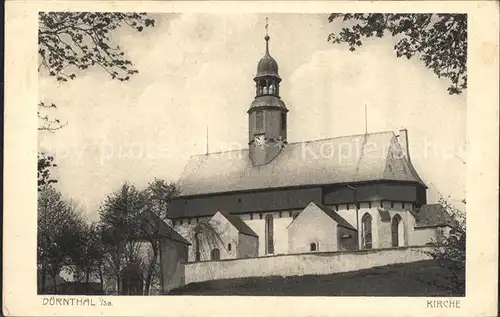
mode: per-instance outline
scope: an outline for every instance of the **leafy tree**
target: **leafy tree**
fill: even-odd
[[[39,279],[41,283],[40,288],[41,293],[46,292],[45,285],[47,274],[51,277],[54,282],[54,291],[57,292],[56,282],[56,278],[64,265],[71,264],[71,255],[74,249],[78,234],[77,228],[81,226],[83,220],[82,216],[82,212],[75,203],[66,201],[62,197],[61,193],[50,185],[45,185],[40,188],[38,197],[37,246],[37,259]]]
[[[53,118],[46,113],[52,109],[57,109],[56,105],[52,103],[52,104],[48,105],[43,102],[39,102],[38,106],[38,110],[37,114],[39,119],[39,125],[38,130],[43,131],[54,132],[62,128],[67,125],[67,123],[63,123],[58,119]]]
[[[50,76],[54,76],[59,81],[65,81],[76,78],[77,70],[84,70],[95,66],[104,70],[114,79],[122,81],[128,80],[130,76],[138,72],[133,66],[132,62],[124,57],[124,53],[119,46],[114,44],[111,39],[111,32],[122,26],[128,26],[142,32],[145,28],[154,26],[154,20],[147,17],[147,13],[82,12],[39,12],[38,44],[39,64],[39,70],[45,69]]]
[[[160,235],[160,229],[166,220],[169,201],[179,192],[174,184],[158,179],[154,179],[145,190],[141,191],[130,185],[124,184],[120,191],[116,192],[109,196],[101,207],[100,220],[106,235],[106,244],[108,251],[108,269],[115,280],[124,279],[120,275],[124,268],[128,265],[135,263],[145,272],[144,279],[144,295],[149,294],[153,281],[158,280],[163,288],[161,266],[159,265],[160,243],[162,238],[168,238]],[[126,249],[130,250],[128,259],[125,254]],[[128,245],[128,248],[120,245]]]
[[[38,154],[38,190],[40,191],[45,185],[49,185],[58,181],[51,177],[51,168],[58,166],[53,162],[54,158],[46,153],[40,152]]]
[[[147,203],[147,208],[144,212],[138,225],[145,240],[150,243],[152,255],[149,260],[145,282],[145,293],[149,292],[152,281],[155,278],[154,273],[158,266],[161,239],[160,234],[160,228],[162,224],[167,219],[168,205],[173,197],[175,197],[179,192],[175,184],[159,179],[155,179],[151,182],[150,182],[144,192]],[[160,284],[163,292],[164,291],[162,278],[160,278]],[[160,276],[162,276],[161,265],[159,266]]]
[[[170,183],[164,180],[155,178],[154,180],[149,183],[145,191],[148,201],[152,202],[151,211],[161,219],[161,220],[166,221],[168,212],[168,206],[172,199],[178,195],[179,191],[178,187],[174,183]]]
[[[71,252],[70,256],[75,268],[70,270],[74,275],[78,281],[86,283],[87,292],[91,276],[100,276],[102,285],[103,279],[99,271],[100,266],[103,260],[104,254],[99,224],[94,222],[89,223],[82,221],[77,228],[75,246],[69,251]]]
[[[116,280],[118,288],[120,290],[121,277],[121,273],[127,266],[140,264],[141,233],[137,225],[137,221],[140,214],[146,206],[146,202],[144,194],[128,183],[124,183],[120,189],[107,196],[101,205],[99,210],[100,222],[103,232],[103,239],[107,255],[106,260],[106,275]]]
[[[465,212],[451,204],[449,201],[441,197],[439,202],[454,222],[454,228],[450,231],[449,235],[441,235],[435,243],[435,246],[428,254],[438,261],[441,266],[447,269],[451,273],[449,287],[452,292],[458,294],[465,294],[465,275],[466,253],[466,221]],[[461,201],[465,204],[465,200]]]
[[[60,83],[74,78],[84,70],[94,67],[104,69],[112,79],[123,81],[129,80],[130,76],[138,72],[119,46],[114,44],[111,37],[112,32],[123,26],[142,32],[145,28],[154,26],[154,21],[144,13],[68,12],[40,12],[39,17],[38,44],[39,64],[38,71],[54,77]],[[95,224],[77,223],[65,225],[64,230],[55,228],[54,232],[71,232],[71,236],[66,237],[67,241],[73,243],[73,250],[57,248],[51,241],[57,237],[49,234],[51,226],[66,224],[40,220],[46,218],[43,214],[50,214],[52,218],[61,217],[65,208],[60,200],[60,193],[55,194],[49,185],[58,181],[51,177],[51,168],[55,167],[54,158],[46,153],[38,154],[39,223],[39,235],[38,244],[40,265],[44,274],[48,271],[52,273],[59,269],[62,256],[68,262],[76,263],[78,268],[85,270],[87,282],[93,266],[97,264],[97,270],[102,282],[105,274],[103,268],[106,261],[105,246],[110,250],[110,245],[122,238],[124,234],[117,230],[109,231],[110,228],[101,228]],[[53,132],[67,125],[47,113],[58,108],[54,103],[39,102],[38,106],[39,130]]]
[[[108,73],[112,79],[123,81],[129,80],[130,76],[139,72],[134,67],[131,61],[126,58],[122,48],[112,43],[111,32],[122,26],[127,26],[142,32],[145,28],[154,26],[155,21],[151,19],[144,13],[79,12],[40,12],[38,18],[39,25],[38,34],[38,48],[39,64],[38,71],[54,77],[57,81],[64,82],[70,79],[75,79],[78,72],[93,67],[99,67]],[[38,105],[39,130],[53,132],[64,127],[68,123],[64,123],[48,115],[47,111],[57,108],[55,104],[40,101]]]
[[[432,70],[437,76],[449,79],[452,83],[448,89],[450,94],[461,94],[467,87],[467,14],[353,14],[349,13],[343,14],[333,13],[328,17],[329,22],[342,20],[346,25],[340,32],[328,34],[328,42],[335,43],[347,43],[351,51],[362,45],[362,40],[367,38],[376,37],[380,38],[387,34],[398,39],[394,47],[397,57],[405,57],[409,59],[414,56],[418,56],[428,68]]]

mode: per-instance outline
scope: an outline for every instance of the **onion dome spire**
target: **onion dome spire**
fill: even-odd
[[[269,50],[269,43],[270,37],[268,33],[268,21],[266,16],[266,24],[265,28],[266,30],[266,34],[264,38],[266,42],[266,48],[265,55],[261,59],[258,64],[257,69],[257,73],[256,78],[267,76],[271,76],[279,79],[278,70],[278,65],[275,59],[270,55]]]
[[[247,112],[249,116],[249,156],[254,166],[259,166],[264,165],[270,162],[280,154],[283,147],[286,143],[287,135],[286,121],[288,109],[286,108],[285,103],[281,100],[279,92],[281,79],[278,74],[278,65],[275,59],[269,54],[269,43],[270,37],[268,33],[268,20],[266,16],[265,35],[266,48],[264,56],[260,60],[257,67],[257,74],[254,79],[256,92],[255,98],[251,103],[250,108]]]

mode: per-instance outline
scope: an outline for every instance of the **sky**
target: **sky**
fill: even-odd
[[[281,79],[280,94],[288,109],[288,142],[295,142],[365,133],[365,105],[368,133],[408,128],[411,160],[420,176],[428,185],[428,203],[436,202],[439,195],[448,196],[453,203],[465,198],[466,94],[450,96],[447,91],[448,81],[437,78],[418,58],[397,58],[393,49],[395,39],[388,37],[366,41],[360,49],[350,53],[346,45],[333,45],[326,40],[329,33],[340,30],[342,23],[328,23],[328,14],[252,14],[238,15],[196,14],[154,14],[155,26],[140,33],[128,28],[117,29],[112,40],[120,46],[139,71],[126,82],[114,81],[101,69],[89,69],[72,81],[60,83],[41,72],[39,78],[39,100],[58,104],[58,109],[53,114],[69,124],[55,133],[39,132],[39,148],[55,156],[58,166],[53,173],[59,180],[57,186],[65,196],[80,202],[91,219],[96,219],[98,207],[105,197],[127,181],[141,188],[155,178],[177,181],[189,156],[207,152],[215,152],[246,145],[248,141],[247,110],[255,95],[254,78],[258,62],[265,52],[265,17],[269,16],[270,53],[277,60]]]

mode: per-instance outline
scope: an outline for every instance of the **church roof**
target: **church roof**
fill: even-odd
[[[275,96],[267,95],[262,95],[264,96],[259,96],[254,99],[251,104],[250,107],[249,111],[254,108],[270,107],[279,108],[285,110],[287,113],[288,109],[286,107],[284,102],[279,98]]]
[[[353,226],[346,221],[346,220],[333,210],[321,204],[313,203],[312,204],[316,206],[324,212],[331,218],[339,225],[348,229],[357,230]]]
[[[258,64],[257,69],[257,73],[256,78],[259,77],[270,76],[274,76],[279,78],[278,71],[278,65],[275,59],[267,52],[266,53],[261,59]]]
[[[237,216],[229,214],[229,213],[219,211],[239,232],[246,235],[258,237],[258,236],[241,218]]]
[[[458,224],[456,222],[441,204],[428,204],[420,207],[415,214],[416,222],[415,228],[438,227],[443,226],[447,226],[454,227]]]
[[[247,149],[230,151],[193,156],[188,161],[178,183],[181,192],[180,196],[189,196],[253,190],[269,188],[298,187],[302,186],[347,183],[381,180],[406,181],[415,182],[425,185],[407,159],[401,155],[402,150],[394,133],[390,131],[377,133],[339,137],[314,141],[292,143],[285,146],[279,156],[269,163],[261,166],[253,166]]]
[[[158,230],[157,232],[159,237],[167,238],[184,244],[191,245],[191,243],[185,239],[185,238],[169,225],[154,213],[149,211],[145,211],[142,215],[143,215],[143,221],[146,221],[147,226],[154,230]],[[153,231],[151,234],[155,234]]]

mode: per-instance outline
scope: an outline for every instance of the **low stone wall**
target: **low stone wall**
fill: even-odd
[[[404,247],[400,248],[338,252],[293,254],[241,259],[189,263],[185,265],[185,284],[210,280],[249,277],[276,276],[287,276],[318,275],[352,271],[393,264],[414,262],[431,258],[425,253],[431,247]]]

